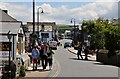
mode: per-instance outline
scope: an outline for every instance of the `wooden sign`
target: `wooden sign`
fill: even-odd
[[[9,51],[10,50],[11,51],[12,42],[0,42],[0,51]],[[10,49],[9,50],[9,48],[10,48]]]

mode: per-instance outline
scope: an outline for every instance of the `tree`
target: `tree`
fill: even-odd
[[[98,18],[97,20],[93,21],[86,21],[86,22],[84,21],[82,25],[82,27],[84,31],[85,31],[91,35],[91,45],[96,48],[101,49],[104,47],[108,50],[109,50],[109,55],[111,55],[115,54],[115,50],[120,50],[120,26],[114,26],[111,24],[110,24],[108,19]],[[83,28],[85,26],[87,27]]]
[[[108,48],[109,52],[109,56],[113,55],[114,53],[115,55],[115,50],[120,50],[120,27],[118,26],[111,26],[113,25],[109,26],[109,27],[105,29],[105,46],[107,50]]]
[[[87,32],[90,36],[91,34],[91,48],[93,49],[97,49],[95,48],[99,49],[104,47],[104,41],[103,37],[104,39],[104,34],[103,30],[104,28],[100,22],[101,22],[99,18],[98,20],[94,21],[89,21],[83,22],[82,27],[83,31]],[[84,26],[85,26],[85,27],[84,28]]]

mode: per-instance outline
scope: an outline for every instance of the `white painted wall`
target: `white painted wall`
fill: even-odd
[[[12,32],[10,33],[17,34],[19,29],[20,29],[21,23],[22,22],[0,22],[0,30],[1,28],[0,33],[8,33],[9,30]]]
[[[46,32],[41,32],[39,34],[41,39],[42,38],[41,36],[41,33],[48,33],[49,34],[49,38],[46,38],[47,39],[47,42],[53,39],[52,37],[52,31],[49,31],[49,32],[46,31]],[[43,38],[43,39],[45,39]],[[43,41],[44,41],[44,40]]]
[[[21,27],[21,22],[0,22],[0,33],[4,33],[7,34],[9,30],[10,30],[12,34],[16,34],[16,36],[15,36],[13,41],[13,37],[11,38],[12,46],[11,57],[13,57],[13,52],[14,50],[14,56],[16,60],[16,56],[18,52],[17,53],[17,48],[18,36],[18,32],[19,34],[21,29],[23,34],[24,34],[23,31],[23,29],[19,27]],[[8,36],[4,36],[0,35],[0,42],[9,42],[8,38],[6,37]],[[0,53],[7,53],[4,55],[8,56],[9,55],[9,51],[0,51]],[[8,58],[2,58],[2,55],[0,55],[0,60],[8,60]],[[23,38],[23,42],[25,42],[25,36],[23,36],[22,40]],[[25,54],[25,48],[22,53],[23,54]],[[13,50],[13,45],[14,45],[14,49]],[[25,46],[25,45],[26,44],[22,45]],[[13,43],[14,40],[14,44]]]

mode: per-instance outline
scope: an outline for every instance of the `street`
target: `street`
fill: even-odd
[[[91,60],[86,61],[84,60],[77,60],[77,56],[74,54],[70,53],[67,49],[66,47],[66,50],[63,46],[59,46],[58,48],[59,49],[55,51],[55,56],[54,56],[57,63],[59,64],[56,72],[58,73],[53,77],[101,77],[101,79],[103,79],[103,77],[107,77],[106,78],[108,77],[108,79],[113,79],[113,77],[117,77],[115,79],[118,77],[118,67],[108,65],[104,65],[100,63],[93,60],[89,61]],[[67,41],[66,39],[61,41],[62,45],[65,41]]]
[[[32,79],[35,78],[39,79],[44,78],[64,78],[92,79],[120,79],[120,21],[120,16],[118,16],[119,13],[120,1],[118,0],[70,0],[42,1],[36,0],[26,1],[12,0],[14,1],[1,0],[0,7],[0,21],[1,25],[0,38],[0,79],[7,79],[30,78]],[[80,59],[79,57],[80,54]]]

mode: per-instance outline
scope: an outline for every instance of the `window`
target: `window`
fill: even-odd
[[[49,33],[41,33],[42,38],[49,38]]]

